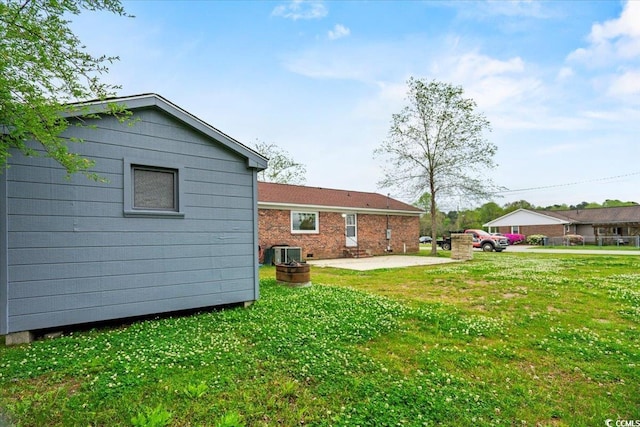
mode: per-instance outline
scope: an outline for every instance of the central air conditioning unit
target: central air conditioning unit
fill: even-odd
[[[274,264],[284,264],[289,263],[293,261],[301,262],[303,260],[301,255],[302,251],[300,247],[279,246],[275,246],[272,248],[274,251]]]

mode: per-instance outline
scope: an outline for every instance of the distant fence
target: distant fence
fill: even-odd
[[[570,239],[565,236],[560,236],[558,237],[550,237],[546,238],[544,244],[550,246],[582,246],[586,245],[609,246],[613,246],[622,247],[627,246],[640,248],[640,236],[584,236],[582,241],[576,241],[576,239]]]

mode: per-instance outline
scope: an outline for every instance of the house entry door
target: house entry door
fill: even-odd
[[[357,219],[356,214],[345,214],[345,225],[346,247],[355,247],[358,245],[357,238]]]

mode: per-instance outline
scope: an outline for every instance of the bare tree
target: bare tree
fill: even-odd
[[[494,185],[484,175],[496,166],[493,160],[497,147],[485,138],[485,132],[490,131],[490,124],[483,114],[477,112],[475,101],[463,97],[463,89],[446,83],[409,78],[407,104],[399,114],[393,114],[388,137],[373,153],[377,156],[385,158],[384,177],[379,184],[385,187],[396,187],[415,199],[429,193],[432,237],[432,255],[436,255],[437,204],[446,198],[458,200],[483,200],[494,194]]]
[[[306,181],[306,169],[305,165],[295,162],[291,157],[289,153],[272,143],[268,143],[257,141],[254,146],[256,151],[269,159],[267,169],[258,173],[258,181],[288,184],[296,184],[303,185]]]

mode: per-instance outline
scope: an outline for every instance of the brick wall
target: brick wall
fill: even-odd
[[[322,259],[343,257],[345,248],[345,220],[340,212],[318,212],[319,234],[292,234],[290,227],[290,210],[259,209],[259,244],[263,248],[279,245],[300,246],[305,259]],[[386,254],[387,245],[390,244],[393,253],[403,253],[405,246],[407,252],[419,252],[419,217],[389,215],[389,226],[391,230],[391,241],[386,240],[387,215],[357,214],[357,226],[358,248],[372,255]]]
[[[548,237],[555,237],[564,236],[564,225],[560,224],[556,225],[542,225],[520,226],[520,234],[527,236],[531,235],[538,234],[544,235]],[[507,234],[511,233],[511,227],[507,226],[505,227],[499,227],[499,232],[503,234]]]

